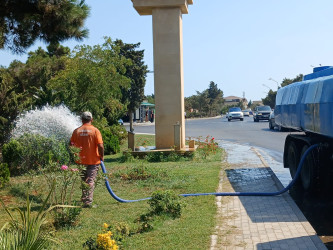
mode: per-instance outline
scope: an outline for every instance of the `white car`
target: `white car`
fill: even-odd
[[[228,121],[230,121],[234,119],[240,119],[238,120],[243,121],[244,117],[243,113],[241,109],[242,108],[236,107],[231,107],[233,108],[229,108],[229,110],[227,116]]]
[[[242,110],[244,116],[250,116],[250,109],[244,109],[246,110]]]

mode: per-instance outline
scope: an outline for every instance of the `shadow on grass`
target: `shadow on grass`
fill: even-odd
[[[26,200],[26,198],[28,194],[27,192],[22,190],[22,188],[18,187],[12,187],[9,192],[12,195],[19,198]],[[43,202],[42,197],[39,195],[33,195],[29,194],[29,199],[34,201],[35,203],[40,204]]]
[[[117,157],[104,159],[105,164],[106,163],[121,162],[121,156]]]

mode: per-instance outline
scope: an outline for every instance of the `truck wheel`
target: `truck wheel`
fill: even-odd
[[[243,118],[240,118],[240,121],[243,121]]]
[[[285,161],[285,167],[288,167],[292,178],[294,179],[300,159],[300,154],[295,142],[291,141],[289,141],[289,143],[287,146],[287,155]],[[298,179],[295,184],[295,185],[299,185],[301,181]]]
[[[309,191],[313,190],[315,185],[316,176],[315,165],[313,154],[312,152],[308,154],[304,162],[301,172],[301,177],[302,183],[304,190]],[[306,151],[309,147],[308,145],[304,145],[301,152],[301,157],[303,156]]]

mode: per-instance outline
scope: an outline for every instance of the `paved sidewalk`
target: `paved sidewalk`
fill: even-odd
[[[216,197],[217,208],[218,206],[216,232],[211,237],[211,250],[220,249],[311,249],[327,249],[314,230],[287,192],[278,196],[259,197],[261,196],[246,196],[240,197],[234,196]],[[222,142],[221,146],[226,150],[228,155],[227,160],[230,165],[226,175],[224,171],[221,171],[218,192],[274,192],[284,188],[258,151],[254,148],[237,144]]]

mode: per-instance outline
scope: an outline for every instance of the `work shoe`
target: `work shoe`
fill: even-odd
[[[95,208],[99,207],[95,204],[87,203],[82,206],[84,208]]]

